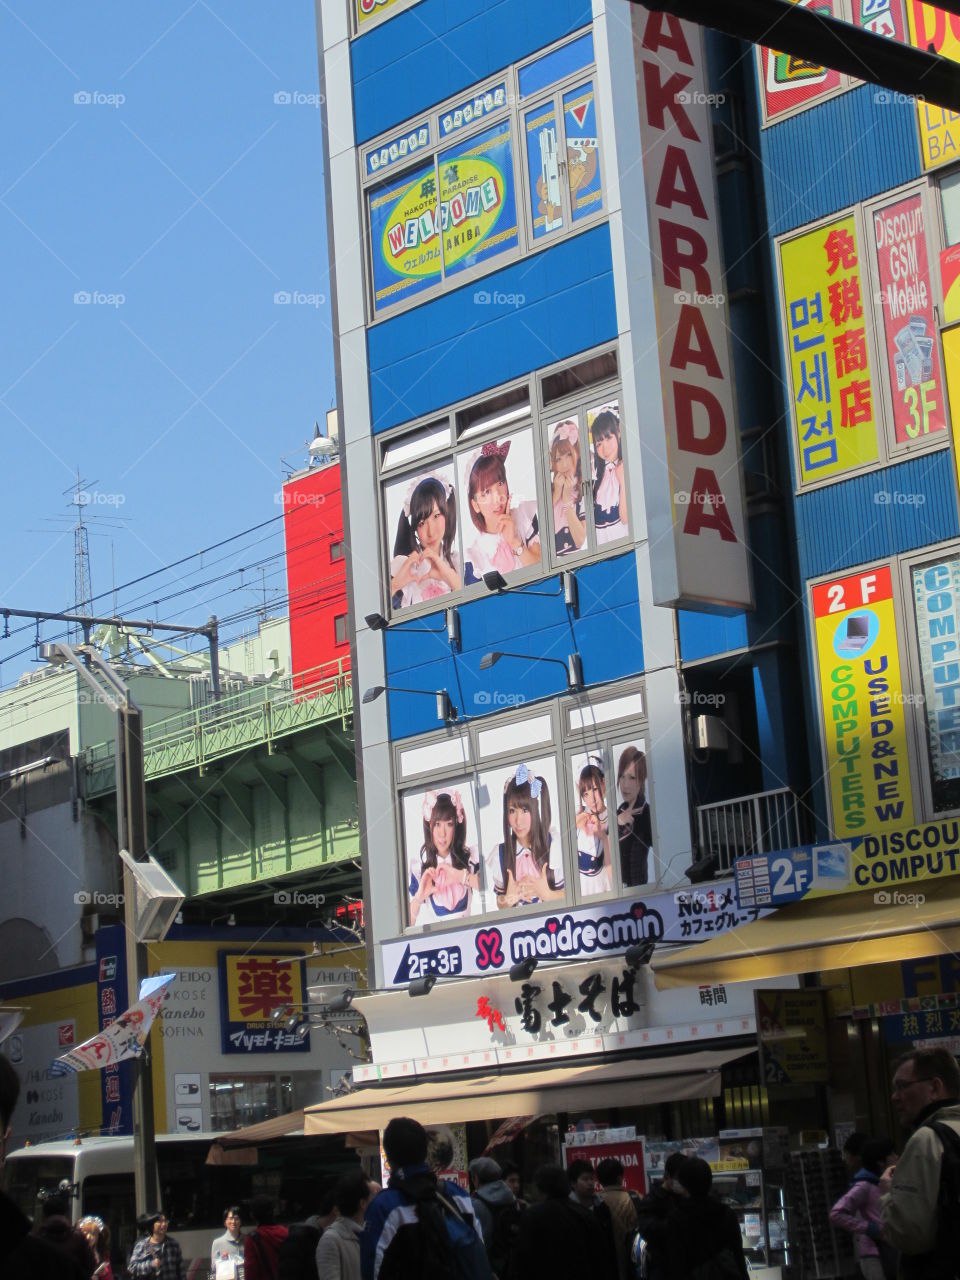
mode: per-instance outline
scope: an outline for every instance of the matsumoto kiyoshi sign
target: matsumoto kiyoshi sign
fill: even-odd
[[[960,822],[952,818],[920,825],[853,838],[840,843],[807,846],[736,860],[735,867],[737,900],[741,908],[779,906],[793,901],[865,888],[886,889],[960,874]]]
[[[692,889],[542,915],[522,916],[511,921],[391,942],[382,946],[386,984],[399,987],[424,976],[486,975],[499,972],[524,959],[587,959],[621,954],[634,944],[646,940],[672,942],[706,938],[753,921],[762,913],[754,907],[736,908],[732,885],[704,891]]]

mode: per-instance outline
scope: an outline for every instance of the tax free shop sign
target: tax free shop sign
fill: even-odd
[[[960,874],[960,821],[948,819],[823,845],[811,845],[736,860],[735,869],[737,903],[740,908],[762,908],[862,889],[910,891],[915,884]]]

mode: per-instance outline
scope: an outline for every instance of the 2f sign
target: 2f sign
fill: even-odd
[[[771,879],[772,883],[771,898],[773,902],[802,898],[810,886],[811,874],[809,866],[797,866],[789,857],[776,857],[771,863]]]
[[[850,609],[861,607],[870,603],[877,594],[878,588],[877,573],[873,573],[831,584],[827,589],[827,598],[829,602],[828,613],[845,612]]]
[[[745,531],[745,514],[727,325],[705,64],[700,28],[672,16],[633,6],[632,14],[648,224],[635,240],[650,243],[658,343],[663,414],[641,413],[641,440],[653,458],[663,456],[665,445],[668,468],[644,467],[645,494],[652,528],[673,534],[650,539],[654,602],[671,606],[744,608],[753,605]]]

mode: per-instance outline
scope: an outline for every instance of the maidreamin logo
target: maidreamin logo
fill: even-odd
[[[516,932],[510,940],[513,963],[529,957],[572,957],[595,952],[616,951],[647,939],[658,941],[664,937],[663,918],[657,910],[648,908],[641,902],[636,902],[624,913],[577,922],[569,913],[561,918],[549,917],[542,926],[533,930]]]

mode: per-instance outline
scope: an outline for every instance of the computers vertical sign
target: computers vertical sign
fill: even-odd
[[[651,530],[650,555],[656,604],[750,608],[753,604],[749,559],[745,538],[745,508],[739,450],[715,182],[711,114],[718,99],[709,93],[700,27],[635,5],[632,12],[640,127],[649,229],[649,254],[658,330],[665,438],[659,436],[659,414],[644,422],[641,398],[640,440],[645,449],[666,460],[666,468],[644,467],[645,491]],[[664,494],[663,477],[669,474],[669,490]]]
[[[820,685],[825,779],[831,797],[834,835],[838,838],[910,825],[914,818],[905,721],[905,700],[902,687],[891,569],[886,564],[811,587],[811,594]]]

